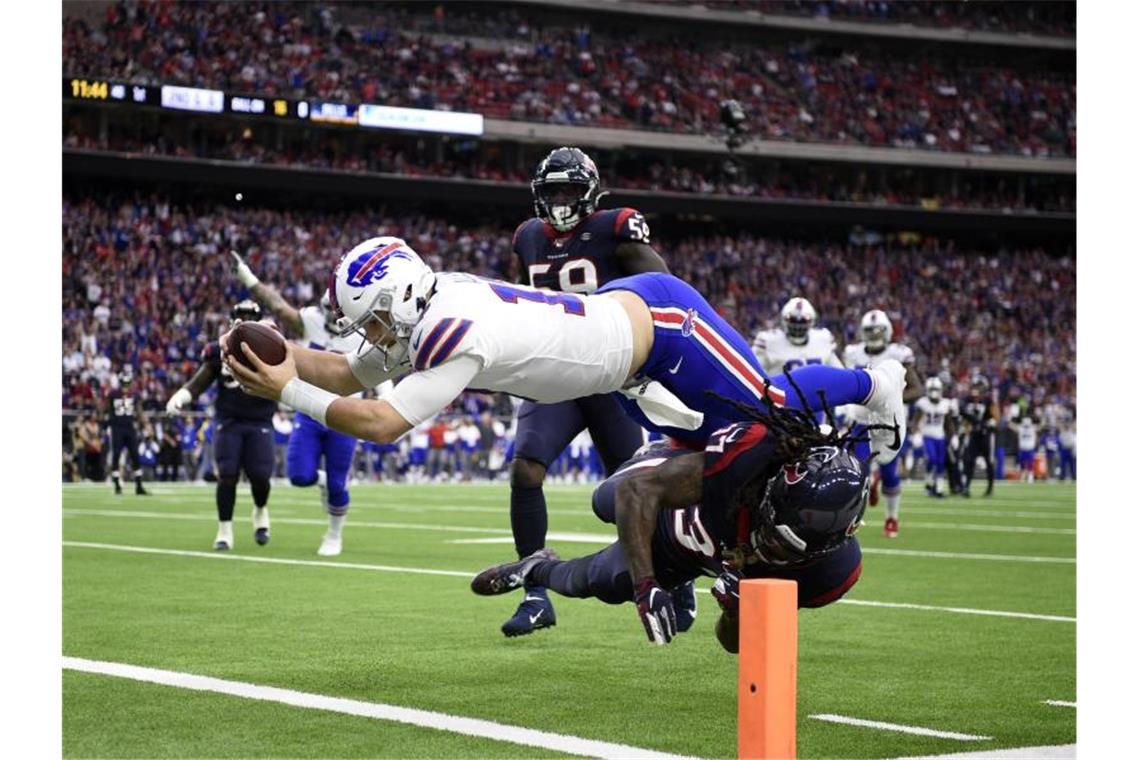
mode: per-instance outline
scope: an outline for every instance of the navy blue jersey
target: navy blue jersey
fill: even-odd
[[[263,422],[270,422],[277,409],[277,402],[250,395],[241,390],[239,385],[221,359],[219,346],[216,341],[207,344],[202,353],[202,360],[213,367],[217,372],[218,393],[215,405],[216,417],[220,420],[243,420]]]
[[[774,452],[777,437],[759,422],[741,422],[718,430],[710,437],[706,447],[700,504],[683,509],[661,511],[655,536],[654,553],[664,555],[671,567],[688,569],[691,573],[715,576],[721,572],[721,549],[734,547],[748,540],[751,527],[748,522],[749,504],[739,504],[740,495],[746,493],[758,502],[771,475],[775,473]],[[757,488],[741,491],[742,487],[755,480]]]
[[[591,294],[603,283],[628,275],[615,255],[616,246],[626,242],[650,243],[649,231],[643,215],[634,208],[621,208],[595,212],[570,231],[559,233],[539,218],[533,217],[520,224],[513,236],[513,249],[526,273],[524,279],[533,286],[559,291]]]
[[[112,429],[121,431],[130,430],[135,430],[136,422],[136,400],[129,390],[120,389],[110,393],[108,397],[110,402],[109,415],[109,425]]]

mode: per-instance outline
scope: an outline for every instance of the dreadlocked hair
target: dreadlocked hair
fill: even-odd
[[[852,451],[857,444],[870,441],[868,431],[880,429],[898,431],[896,426],[883,424],[865,425],[859,435],[851,431],[841,435],[838,425],[828,404],[823,389],[817,392],[830,429],[825,433],[816,422],[814,414],[804,410],[809,406],[807,397],[789,372],[784,375],[805,409],[776,406],[770,397],[771,381],[765,377],[764,409],[723,396],[713,391],[706,392],[739,410],[746,419],[759,422],[781,435],[774,454],[782,464],[806,457],[812,448],[819,446],[833,446]]]

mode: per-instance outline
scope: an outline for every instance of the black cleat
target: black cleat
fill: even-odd
[[[255,542],[262,547],[269,542],[270,536],[268,528],[259,528],[255,530],[254,537]]]
[[[512,617],[501,626],[501,631],[508,637],[522,636],[544,628],[551,627],[556,624],[556,618],[553,606],[548,597],[545,589],[537,586],[532,587],[527,586],[523,600]]]
[[[141,486],[136,487],[135,494],[142,496],[149,496],[150,494],[145,488]]]
[[[486,569],[477,575],[471,582],[471,588],[474,593],[481,595],[498,595],[521,587],[525,584],[527,574],[540,561],[560,559],[552,549],[543,548],[526,557],[515,562],[498,565]]]

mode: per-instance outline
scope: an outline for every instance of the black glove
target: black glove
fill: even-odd
[[[676,619],[671,596],[651,577],[646,577],[637,582],[635,589],[635,598],[640,616],[650,641],[659,645],[667,644],[676,634]]]

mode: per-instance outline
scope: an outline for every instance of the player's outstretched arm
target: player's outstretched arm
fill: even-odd
[[[647,272],[669,272],[668,265],[652,246],[644,242],[629,241],[622,243],[615,248],[615,255],[626,275],[630,275]]]
[[[906,364],[905,383],[903,397],[904,402],[910,403],[923,396],[925,392],[922,381],[913,363]]]
[[[235,277],[246,286],[257,300],[266,306],[291,334],[301,336],[304,332],[304,326],[299,310],[288,303],[274,287],[260,281],[238,253],[230,250],[231,269]]]

